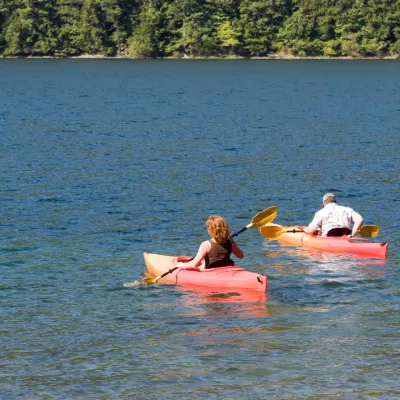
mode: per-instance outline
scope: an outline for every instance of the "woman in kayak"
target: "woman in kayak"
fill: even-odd
[[[186,268],[194,267],[198,267],[202,269],[214,268],[234,265],[234,261],[229,258],[232,253],[239,258],[243,258],[243,253],[234,241],[235,240],[229,238],[230,230],[228,223],[223,217],[212,215],[207,219],[206,224],[208,232],[212,239],[202,242],[196,255],[191,261],[183,263],[178,263],[177,266]]]

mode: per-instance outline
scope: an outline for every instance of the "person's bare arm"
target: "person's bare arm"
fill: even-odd
[[[211,244],[207,241],[203,241],[205,242],[202,242],[194,259],[188,262],[180,262],[176,265],[179,267],[191,268],[198,267],[204,259],[205,257],[209,252],[211,248]]]
[[[232,244],[232,252],[236,257],[240,258],[240,259],[244,257],[244,255],[242,251],[233,239],[230,239]]]

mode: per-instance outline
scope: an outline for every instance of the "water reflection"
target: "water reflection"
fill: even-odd
[[[266,304],[267,296],[266,292],[258,292],[253,290],[202,287],[191,285],[177,286],[177,290],[185,293],[182,298],[183,304],[189,311],[188,315],[195,316],[204,315],[226,314],[232,313],[243,318],[255,318],[266,317],[270,315]]]
[[[274,276],[286,275],[291,273],[311,275],[320,275],[326,278],[326,274],[333,276],[335,281],[343,282],[349,280],[366,279],[382,279],[385,275],[386,268],[381,268],[386,265],[387,260],[383,259],[367,258],[355,255],[330,253],[308,248],[285,246],[280,250],[268,251],[266,255],[269,259],[274,256],[281,260],[284,255],[287,260],[286,267],[282,267],[282,261],[271,264],[268,266],[279,270],[279,274],[274,274]],[[287,271],[290,267],[291,271]]]
[[[260,292],[253,290],[207,287],[192,285],[187,285],[183,286],[177,286],[178,289],[182,291],[188,292],[188,297],[192,298],[201,304],[208,303],[222,303],[227,304],[231,303],[238,304],[245,304],[251,302],[265,302],[267,298],[266,292]]]
[[[199,313],[204,314],[204,312],[227,313],[239,313],[247,317],[264,317],[270,315],[266,304],[267,298],[267,293],[253,290],[233,288],[206,287],[187,284],[183,286],[157,283],[156,286],[173,286],[176,291],[180,293],[183,304],[185,308],[190,310],[189,315],[195,315]],[[149,286],[142,277],[141,281],[127,282],[122,285],[126,288],[137,288]],[[143,274],[147,277],[151,276],[146,270]]]

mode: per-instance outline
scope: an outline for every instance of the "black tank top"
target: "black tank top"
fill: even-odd
[[[229,259],[232,252],[232,244],[229,238],[227,241],[221,244],[216,243],[212,240],[208,240],[211,245],[211,251],[206,255],[205,260],[205,267],[206,269],[210,268],[214,268],[226,266],[233,266],[234,264],[233,260]]]

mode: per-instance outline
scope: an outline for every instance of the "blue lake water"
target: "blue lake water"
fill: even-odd
[[[0,399],[322,399],[331,398],[398,399],[399,342],[400,174],[400,61],[325,61],[47,60],[0,60],[0,300],[1,321],[0,362]],[[239,265],[269,277],[267,299],[256,301],[232,294],[199,293],[174,286],[138,285],[145,269],[143,251],[172,255],[195,254],[200,242],[206,238],[205,220],[211,213],[226,216],[234,232],[248,224],[256,213],[275,204],[279,209],[277,224],[307,224],[321,205],[322,195],[333,190],[341,204],[351,206],[363,215],[365,221],[382,227],[378,239],[390,243],[386,261],[314,252],[265,241],[255,228],[243,232],[236,240],[246,255]]]

